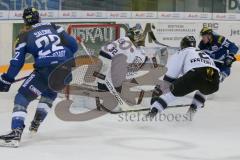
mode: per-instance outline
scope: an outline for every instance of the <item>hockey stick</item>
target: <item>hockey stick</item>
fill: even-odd
[[[173,47],[159,42],[156,38],[153,32],[154,31],[149,31],[149,34],[152,39],[153,40],[155,44],[166,47],[172,49],[178,50],[181,48],[179,47]]]
[[[150,111],[150,108],[145,108],[132,110],[120,111],[113,111],[103,106],[103,105],[99,103],[96,105],[98,105],[97,107],[102,109],[107,112],[113,114],[130,113],[139,112],[146,111]],[[167,109],[170,108],[174,108],[187,107],[191,105],[189,104],[182,104],[178,105],[168,106]]]
[[[219,60],[215,60],[214,58],[214,61],[215,63],[224,64],[224,61]],[[240,56],[237,55],[235,56],[236,60],[235,62],[240,62]]]
[[[220,60],[217,60],[213,59],[213,60],[215,63],[224,64],[224,62]]]
[[[29,76],[26,76],[15,80],[13,83],[16,83],[23,80],[27,79]]]

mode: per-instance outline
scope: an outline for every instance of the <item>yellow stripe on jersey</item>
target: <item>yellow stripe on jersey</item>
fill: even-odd
[[[223,36],[219,36],[218,41],[219,44],[222,44]]]

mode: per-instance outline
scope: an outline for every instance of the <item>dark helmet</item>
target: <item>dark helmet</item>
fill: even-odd
[[[196,41],[194,37],[195,36],[186,36],[181,40],[180,45],[181,49],[183,49],[189,47],[196,47]]]
[[[33,25],[40,22],[40,18],[39,13],[37,9],[33,7],[29,7],[29,8],[24,9],[23,15],[22,17],[24,21],[25,24],[28,25]]]
[[[131,41],[135,42],[133,43],[138,43],[142,41],[144,41],[144,37],[143,30],[140,24],[137,24],[133,27],[128,29],[127,33],[127,37],[129,37]]]
[[[200,32],[200,34],[201,36],[209,34],[212,34],[213,32],[213,30],[212,29],[207,27],[203,27]]]

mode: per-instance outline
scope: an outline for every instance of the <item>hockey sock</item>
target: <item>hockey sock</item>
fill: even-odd
[[[153,102],[152,107],[153,109],[153,107],[158,109],[160,112],[164,110],[166,107],[167,109],[167,107],[169,103],[174,101],[176,98],[170,91],[169,93],[167,93],[163,95],[162,95],[158,98],[155,99],[155,102]]]
[[[27,98],[22,95],[23,94],[18,93],[15,98],[14,105],[14,107],[12,115],[12,122],[11,127],[12,129],[16,129],[19,128],[24,129],[25,126],[24,123],[27,113],[27,106],[28,106],[30,102]]]
[[[191,106],[193,109],[197,109],[205,107],[204,106],[204,104],[206,100],[205,94],[204,96],[201,92],[197,91],[194,96],[193,99]]]
[[[45,97],[41,97],[41,98],[37,107],[37,109],[34,117],[34,121],[41,122],[45,119],[52,106],[53,100],[50,99]]]

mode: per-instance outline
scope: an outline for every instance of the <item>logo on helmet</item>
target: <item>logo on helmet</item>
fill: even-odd
[[[39,13],[37,9],[33,7],[29,7],[29,8],[24,9],[23,15],[22,17],[24,21],[25,24],[30,26],[40,22],[40,18]]]

